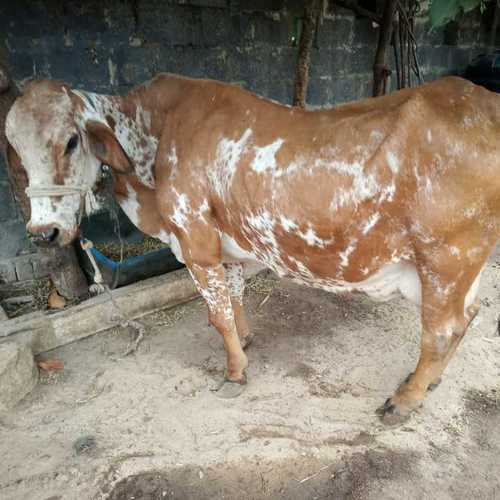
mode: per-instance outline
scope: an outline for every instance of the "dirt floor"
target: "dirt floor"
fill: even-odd
[[[249,318],[257,337],[248,351],[250,363],[247,391],[236,400],[220,400],[212,391],[222,377],[224,355],[220,338],[207,323],[205,308],[200,300],[144,318],[148,332],[135,355],[123,357],[132,334],[120,328],[53,351],[45,357],[62,359],[64,371],[44,373],[36,390],[0,423],[0,499],[13,499],[194,499],[500,499],[500,338],[497,325],[500,302],[500,264],[492,261],[484,274],[482,286],[483,307],[438,388],[428,396],[424,407],[400,428],[387,429],[378,421],[375,411],[413,367],[418,354],[419,324],[416,310],[403,300],[377,304],[362,296],[337,296],[262,277],[251,285],[247,299]]]

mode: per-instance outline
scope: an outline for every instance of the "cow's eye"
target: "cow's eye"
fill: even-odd
[[[69,140],[66,147],[65,154],[67,155],[73,152],[77,146],[78,144],[78,135],[76,134],[74,134]]]

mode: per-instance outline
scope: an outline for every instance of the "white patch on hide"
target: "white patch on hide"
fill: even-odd
[[[172,167],[177,167],[178,163],[178,159],[176,149],[175,144],[173,144],[171,149],[167,157],[167,160],[171,163]]]
[[[327,245],[332,243],[334,239],[325,240],[317,236],[317,235],[312,227],[308,227],[308,229],[304,232],[298,230],[296,234],[304,240],[310,246],[315,246],[323,248]]]
[[[255,146],[254,148],[255,156],[251,163],[251,167],[255,172],[260,173],[264,172],[267,170],[274,170],[276,167],[276,160],[275,156],[277,152],[285,141],[279,137],[277,140],[270,144],[266,146],[260,147]]]
[[[364,224],[362,228],[362,231],[363,235],[367,235],[370,231],[377,223],[380,219],[380,214],[381,213],[377,212],[373,214],[369,217],[369,218]]]
[[[168,233],[162,229],[155,237],[161,240],[162,242],[167,244],[174,255],[179,262],[183,263],[185,262],[183,256],[179,241],[176,236],[172,233]]]
[[[184,193],[179,194],[175,190],[176,200],[174,206],[174,210],[171,219],[176,226],[183,230],[187,230],[188,215],[192,212],[188,196]]]
[[[355,240],[354,242],[350,243],[348,247],[344,251],[339,253],[340,261],[340,266],[343,267],[347,267],[349,263],[349,257],[354,250],[355,250],[357,245],[357,241]]]
[[[282,226],[285,231],[290,232],[295,230],[299,227],[298,226],[294,221],[284,216],[280,216],[280,222]]]
[[[339,172],[352,177],[352,187],[344,189],[339,189],[332,199],[330,206],[331,210],[335,211],[350,204],[356,205],[372,197],[380,191],[381,187],[373,173],[364,173],[363,164],[357,162],[349,163],[334,161],[333,168]]]
[[[238,141],[225,138],[221,139],[217,146],[215,161],[215,165],[209,172],[210,177],[216,192],[222,199],[228,191],[233,179],[238,164],[247,147],[249,141],[252,134],[252,130],[247,128]]]
[[[391,151],[387,152],[386,157],[389,167],[391,170],[393,174],[397,174],[399,170],[400,167],[398,158]]]
[[[133,224],[137,226],[139,225],[139,205],[136,191],[132,187],[131,185],[127,183],[127,197],[119,202],[122,209]]]
[[[246,262],[244,261],[256,262],[257,260],[256,256],[252,253],[248,252],[241,248],[235,240],[230,236],[224,233],[221,233],[221,237],[222,255],[224,262]]]

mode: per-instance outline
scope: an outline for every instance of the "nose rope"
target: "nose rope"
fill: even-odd
[[[99,207],[96,197],[90,186],[54,185],[47,185],[31,187],[27,187],[25,190],[26,194],[30,199],[35,198],[57,196],[78,195],[84,197],[85,205],[85,210],[87,214],[90,214],[91,212]]]
[[[57,185],[48,185],[44,186],[28,187],[25,190],[28,197],[31,198],[51,196],[60,196],[76,194],[83,194],[87,192],[90,188],[86,187],[75,186]]]

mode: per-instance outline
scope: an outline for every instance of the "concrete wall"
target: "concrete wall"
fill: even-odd
[[[59,0],[17,0],[0,4],[0,43],[6,44],[14,77],[20,84],[33,77],[62,79],[74,86],[101,92],[120,93],[162,71],[174,72],[197,77],[208,77],[237,83],[258,93],[285,103],[291,103],[297,51],[292,41],[303,6],[302,0],[104,0],[83,2]],[[370,96],[372,81],[371,69],[373,62],[378,30],[369,20],[356,18],[348,11],[336,8],[327,15],[319,30],[312,58],[311,77],[308,100],[311,105],[327,105]],[[424,11],[418,21],[416,37],[419,43],[419,56],[426,80],[449,73],[460,73],[475,54],[481,51],[484,35],[478,16],[468,16],[459,29],[438,30],[430,34]],[[27,249],[24,229],[5,178],[4,167],[0,160],[0,259],[11,257]]]

